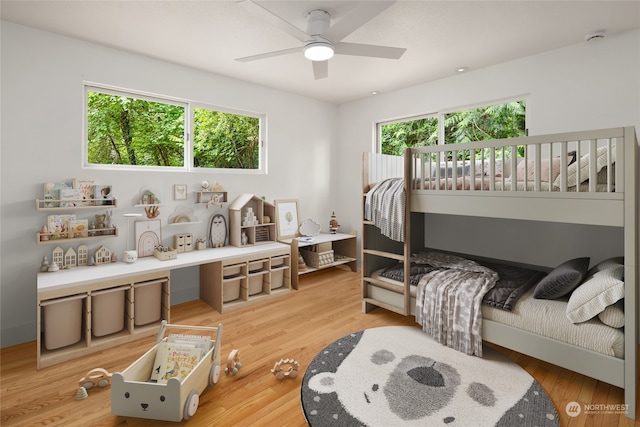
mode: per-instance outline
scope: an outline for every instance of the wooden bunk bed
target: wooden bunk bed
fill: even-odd
[[[367,312],[379,307],[405,315],[415,315],[416,291],[411,282],[411,256],[430,246],[425,239],[425,214],[458,215],[614,227],[622,227],[624,258],[624,327],[620,329],[623,340],[623,354],[611,355],[521,329],[498,320],[487,319],[483,304],[482,339],[625,389],[626,416],[635,420],[638,373],[638,241],[638,144],[634,127],[619,128],[407,149],[403,157],[365,153],[363,159],[363,231],[362,235],[363,311]],[[380,278],[379,271],[399,263],[403,272],[402,283]],[[395,187],[395,199],[374,198],[373,191],[386,187]],[[382,204],[391,205],[391,210],[382,215],[374,212]],[[548,273],[555,266],[545,266]],[[517,262],[528,264],[526,259]]]

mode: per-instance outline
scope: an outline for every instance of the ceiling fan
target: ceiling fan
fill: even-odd
[[[237,2],[247,10],[261,17],[275,26],[299,40],[303,44],[298,47],[249,56],[235,59],[241,62],[246,62],[284,55],[294,53],[303,52],[306,58],[312,61],[314,76],[316,80],[328,77],[328,60],[335,54],[372,57],[390,59],[399,59],[407,49],[402,48],[342,42],[343,39],[392,5],[396,1],[384,1],[360,2],[354,10],[331,26],[331,17],[328,11],[320,9],[311,10],[307,15],[307,27],[305,32],[269,10],[251,0],[241,0]]]

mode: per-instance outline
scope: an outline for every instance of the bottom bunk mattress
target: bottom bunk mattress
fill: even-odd
[[[482,318],[486,319],[590,350],[602,354],[618,358],[624,358],[624,328],[614,328],[606,325],[596,318],[577,324],[573,323],[566,317],[567,299],[534,299],[535,285],[546,273],[495,263],[481,263],[495,270],[501,277],[492,291],[486,295],[482,305]],[[367,294],[374,299],[398,306],[402,306],[403,298],[402,294],[403,284],[398,277],[394,279],[382,276],[384,269],[372,273],[371,278],[386,284],[382,287],[366,281]],[[411,314],[415,316],[415,307],[416,289],[420,274],[411,277]]]

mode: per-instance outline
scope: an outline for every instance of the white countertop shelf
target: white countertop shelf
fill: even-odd
[[[196,250],[178,254],[176,259],[161,261],[154,257],[139,258],[136,262],[129,264],[120,261],[113,263],[96,266],[83,266],[55,272],[40,272],[37,276],[37,292],[58,290],[67,287],[93,283],[108,279],[175,269],[199,265],[217,261],[242,257],[250,257],[256,254],[277,250],[289,251],[289,246],[281,243],[272,242],[254,246],[246,246],[241,248],[232,246],[227,246],[220,248],[209,248],[202,250]]]

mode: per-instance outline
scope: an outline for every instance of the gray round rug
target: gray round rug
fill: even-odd
[[[334,342],[321,351],[308,366],[302,382],[301,397],[303,411],[308,424],[313,427],[336,426],[505,426],[560,426],[557,413],[547,394],[527,372],[514,362],[488,347],[483,348],[483,357],[469,356],[435,342],[418,327],[391,326],[369,329],[348,335]]]

